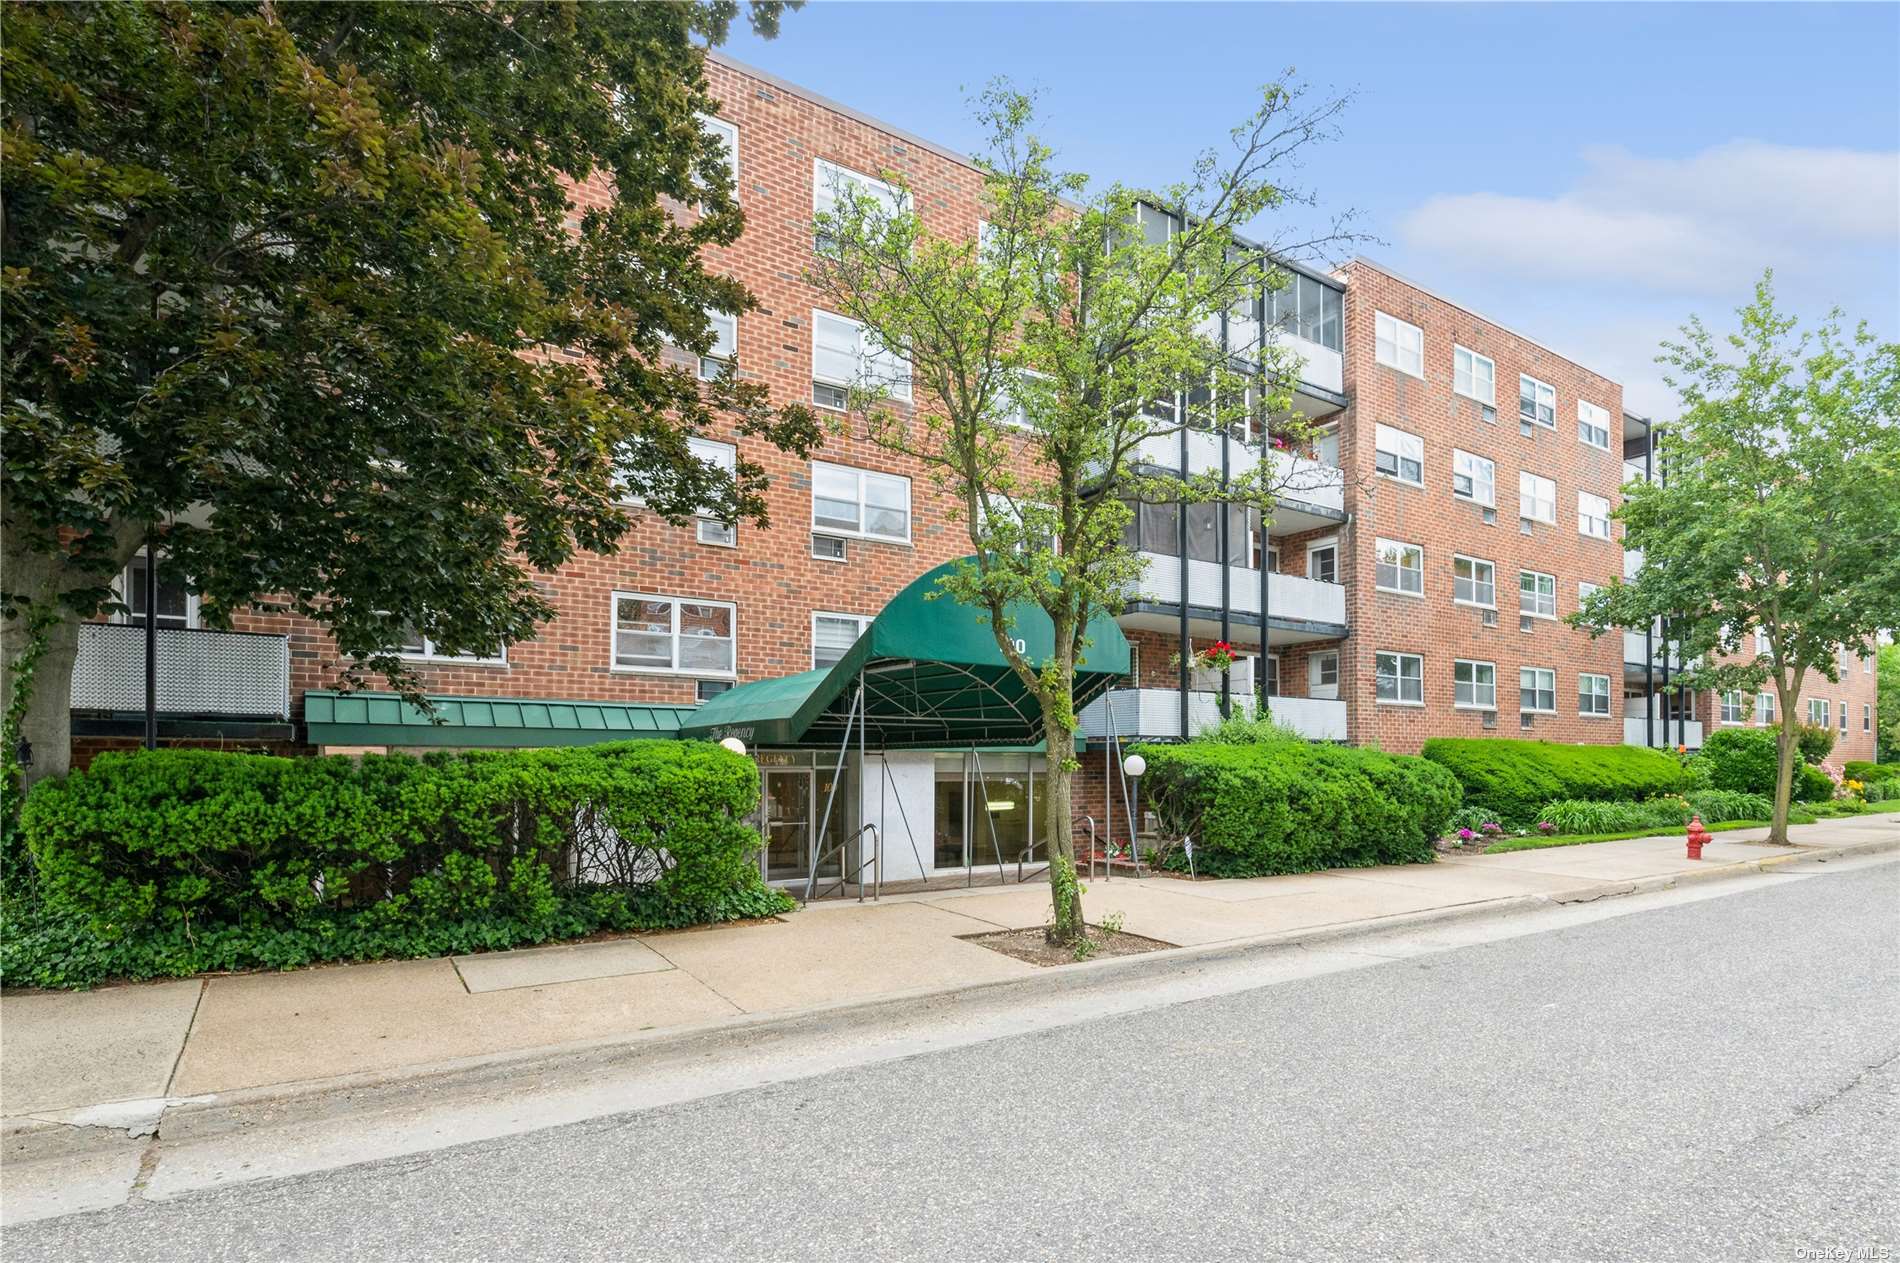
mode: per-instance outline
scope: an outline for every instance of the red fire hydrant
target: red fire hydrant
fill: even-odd
[[[1687,837],[1687,858],[1691,860],[1701,860],[1704,845],[1711,841],[1712,837],[1703,826],[1698,813],[1689,821]]]

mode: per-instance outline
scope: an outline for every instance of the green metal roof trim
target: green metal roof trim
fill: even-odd
[[[643,738],[676,738],[683,718],[692,714],[694,707],[514,698],[430,697],[440,723],[394,694],[311,691],[303,695],[308,740],[315,745],[353,745],[480,747],[541,747],[575,745]]]
[[[861,671],[866,685],[867,745],[879,748],[908,749],[1033,746],[1045,740],[1039,706],[1003,658],[985,615],[946,596],[931,599],[940,579],[958,563],[950,561],[919,577],[892,599],[844,657],[831,667],[743,685],[714,696],[681,721],[680,736],[716,739],[734,735],[757,747],[836,747],[843,739]],[[1111,616],[1099,615],[1087,627],[1091,643],[1076,677],[1075,702],[1078,709],[1115,684],[1130,668],[1130,651],[1121,629]],[[1053,656],[1054,634],[1050,618],[1036,606],[1020,604],[1011,608],[1012,632],[1032,662]]]

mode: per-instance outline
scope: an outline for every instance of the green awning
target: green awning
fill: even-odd
[[[828,668],[746,684],[716,695],[681,721],[680,736],[720,739],[733,735],[758,748],[836,747],[844,736],[861,674],[865,685],[868,746],[894,749],[1032,746],[1045,739],[1039,706],[1001,654],[985,613],[937,594],[939,580],[958,563],[950,562],[925,573],[892,599],[840,661]],[[1130,651],[1119,625],[1108,615],[1098,615],[1087,627],[1090,643],[1076,676],[1075,705],[1078,710],[1127,675]],[[1011,633],[1030,662],[1046,661],[1054,652],[1052,621],[1039,607],[1021,603],[1010,610]]]
[[[429,697],[440,723],[394,694],[311,691],[304,694],[305,723],[310,744],[355,746],[537,747],[574,745],[642,738],[675,738],[683,717],[693,714],[694,707],[513,698]]]

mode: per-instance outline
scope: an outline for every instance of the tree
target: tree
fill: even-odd
[[[1885,763],[1900,762],[1900,644],[1889,643],[1879,646],[1877,660],[1877,740],[1876,761]]]
[[[818,216],[820,250],[812,279],[836,311],[864,325],[868,348],[848,401],[874,442],[921,464],[967,526],[975,554],[942,582],[941,593],[986,617],[1002,654],[1038,703],[1047,738],[1045,838],[1052,874],[1052,942],[1077,943],[1086,935],[1072,839],[1076,669],[1086,660],[1089,618],[1119,611],[1143,563],[1122,537],[1134,501],[1189,504],[1222,501],[1265,514],[1293,474],[1293,462],[1263,459],[1223,484],[1216,473],[1187,478],[1143,464],[1144,451],[1189,427],[1257,436],[1266,428],[1297,447],[1311,430],[1291,408],[1292,353],[1275,343],[1259,309],[1263,293],[1288,281],[1274,260],[1342,240],[1338,222],[1311,239],[1283,232],[1264,245],[1243,243],[1238,232],[1258,217],[1309,200],[1282,181],[1308,147],[1331,134],[1343,100],[1310,105],[1298,89],[1270,86],[1258,111],[1232,134],[1231,152],[1203,154],[1184,183],[1145,193],[1115,185],[1092,194],[1084,177],[1055,171],[1052,152],[1033,136],[1031,99],[998,81],[980,97],[977,110],[990,142],[976,162],[985,182],[985,224],[976,239],[935,236],[911,210],[901,177],[885,173],[899,193],[894,199],[840,186],[835,210]],[[1039,607],[1054,623],[1055,652],[1049,661],[1029,661],[1012,639],[1009,607],[1017,601]]]
[[[807,451],[819,433],[806,409],[771,410],[762,386],[732,374],[708,388],[664,361],[663,346],[710,350],[708,311],[754,307],[742,285],[703,269],[702,249],[735,241],[744,225],[721,143],[695,117],[712,111],[703,61],[738,11],[734,0],[668,4],[248,4],[13,4],[6,17],[1,310],[5,382],[4,601],[5,712],[33,744],[35,777],[66,766],[70,682],[79,621],[114,607],[113,578],[152,535],[218,627],[247,605],[290,609],[327,627],[351,685],[379,674],[413,697],[414,682],[388,649],[415,628],[452,653],[525,639],[553,612],[532,579],[580,550],[609,551],[629,524],[628,497],[676,522],[704,506],[726,519],[764,519],[763,470],[745,463],[730,477],[691,457],[687,441],[720,411],[790,450]],[[588,179],[611,183],[613,203],[577,208],[571,190]],[[771,34],[784,5],[753,3],[753,27]]]
[[[1776,308],[1769,274],[1740,313],[1740,330],[1719,339],[1694,317],[1660,357],[1681,400],[1681,417],[1665,434],[1662,482],[1628,484],[1617,515],[1626,525],[1625,546],[1643,553],[1636,577],[1595,592],[1569,621],[1597,632],[1670,618],[1685,660],[1699,660],[1684,673],[1690,687],[1753,691],[1772,684],[1780,706],[1780,753],[1771,842],[1785,843],[1803,680],[1808,670],[1838,682],[1840,649],[1872,654],[1877,633],[1900,616],[1900,345],[1878,342],[1863,326],[1844,334],[1838,311],[1807,333]],[[1756,630],[1765,636],[1766,651],[1755,652]]]

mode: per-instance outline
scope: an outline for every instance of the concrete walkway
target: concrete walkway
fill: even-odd
[[[366,964],[111,987],[87,993],[17,993],[0,998],[0,1104],[9,1156],[24,1154],[48,1133],[99,1125],[138,1132],[179,1100],[368,1075],[398,1077],[451,1062],[726,1025],[759,1015],[796,1014],[896,995],[949,991],[1048,973],[965,940],[967,935],[1044,924],[1049,909],[1046,884],[894,896],[879,903],[820,903],[778,920],[459,958]],[[1763,829],[1721,834],[1700,863],[1686,860],[1681,837],[1668,837],[1453,858],[1436,864],[1345,870],[1277,878],[1197,882],[1158,877],[1094,881],[1086,896],[1092,920],[1120,912],[1127,930],[1188,949],[1335,935],[1415,920],[1474,915],[1537,901],[1578,902],[1664,886],[1686,878],[1732,876],[1821,853],[1900,847],[1900,813],[1797,826],[1794,849],[1762,845]],[[1063,967],[1063,971],[1127,965],[1126,959]]]

